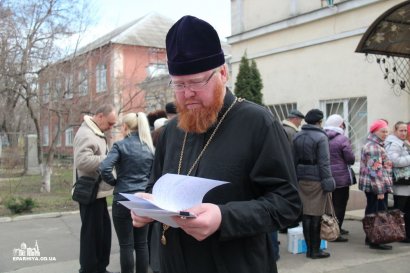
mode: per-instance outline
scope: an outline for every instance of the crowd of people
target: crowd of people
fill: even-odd
[[[302,224],[307,248],[306,257],[313,259],[327,258],[331,255],[320,248],[320,231],[321,217],[329,207],[327,200],[332,200],[341,233],[335,242],[347,242],[348,231],[342,228],[351,186],[355,183],[351,167],[355,162],[355,156],[346,131],[347,123],[339,114],[330,115],[324,121],[324,112],[313,108],[304,115],[296,109],[292,109],[284,121],[278,122],[266,108],[237,97],[226,87],[228,72],[218,36],[214,28],[203,20],[190,16],[184,16],[173,25],[166,36],[166,46],[171,88],[175,91],[175,101],[166,105],[165,109],[145,114],[141,112],[124,114],[120,123],[122,137],[109,150],[105,133],[118,123],[114,105],[100,105],[93,116],[86,116],[74,139],[74,176],[102,176],[96,201],[88,206],[80,204],[81,228],[80,251],[80,273],[105,273],[109,262],[111,243],[111,221],[108,213],[106,197],[113,194],[112,219],[120,247],[121,272],[147,273],[149,265],[154,273],[277,272],[276,262],[279,258],[277,231]],[[365,214],[373,213],[387,205],[387,193],[394,193],[394,205],[405,213],[406,233],[410,236],[410,159],[407,123],[397,122],[390,136],[387,121],[380,119],[371,124],[369,134],[361,152],[358,186],[365,194],[367,202]],[[143,193],[149,196],[156,181],[166,173],[195,176],[230,182],[212,190],[205,195],[202,204],[185,209],[197,217],[172,217],[180,228],[174,228],[131,212],[118,202],[126,199],[120,193]],[[370,243],[366,238],[365,242],[372,249],[389,250],[392,246]],[[410,242],[409,236],[404,242]]]

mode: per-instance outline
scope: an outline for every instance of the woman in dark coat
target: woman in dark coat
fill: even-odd
[[[320,245],[321,241],[320,234],[320,230],[321,216],[325,213],[327,196],[328,192],[334,191],[335,183],[331,173],[330,167],[329,148],[328,138],[325,132],[321,127],[323,116],[323,112],[318,109],[312,109],[306,114],[305,118],[306,124],[302,126],[302,130],[295,135],[293,140],[297,175],[299,183],[299,193],[303,206],[303,216],[302,220],[303,226],[303,231],[307,247],[306,257],[315,259],[331,257],[329,253],[320,250]]]
[[[334,206],[336,216],[338,220],[341,233],[347,234],[349,232],[342,229],[342,226],[349,197],[349,193],[351,182],[351,178],[349,172],[349,165],[353,165],[355,161],[355,158],[350,141],[345,135],[344,132],[346,127],[343,118],[339,115],[335,114],[328,117],[325,124],[324,128],[329,138],[330,158],[332,175],[336,183],[336,188],[332,195],[333,206]],[[339,236],[334,242],[347,242],[349,239]]]

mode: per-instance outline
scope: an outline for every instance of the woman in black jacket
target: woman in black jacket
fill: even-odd
[[[104,181],[114,186],[114,198],[112,208],[113,221],[120,247],[120,261],[122,273],[146,273],[148,269],[148,249],[147,240],[148,226],[140,228],[133,227],[129,209],[120,204],[118,201],[128,200],[119,193],[127,193],[144,192],[150,175],[150,171],[153,163],[154,149],[151,137],[147,117],[143,112],[126,114],[123,118],[121,131],[124,136],[123,140],[114,143],[112,148],[100,166],[100,171]],[[114,166],[117,174],[117,178],[114,177],[112,173]],[[134,267],[134,250],[136,255],[136,261]]]
[[[302,126],[302,130],[295,135],[293,139],[296,169],[299,183],[299,193],[303,206],[303,216],[302,220],[304,237],[307,245],[307,252],[306,257],[314,259],[330,257],[329,253],[320,250],[320,245],[321,241],[320,234],[320,229],[321,217],[325,212],[326,206],[327,194],[335,189],[335,182],[331,174],[328,138],[324,130],[322,130],[321,125],[323,118],[323,112],[318,109],[312,109],[306,114],[305,118],[306,124]]]

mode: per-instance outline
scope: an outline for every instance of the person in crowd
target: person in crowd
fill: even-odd
[[[107,207],[106,197],[112,195],[113,191],[113,187],[104,181],[100,182],[96,201],[88,205],[80,204],[80,215],[82,224],[80,234],[80,273],[109,272],[105,270],[109,263],[111,246],[111,222]],[[97,171],[101,162],[106,156],[108,147],[107,143],[107,139],[104,133],[110,130],[115,125],[117,117],[114,106],[108,104],[104,104],[97,108],[93,116],[84,115],[84,121],[75,135],[73,143],[74,161],[74,180],[78,177],[85,176],[96,177],[99,175]]]
[[[288,114],[286,119],[282,121],[282,124],[288,138],[290,144],[293,145],[293,136],[298,132],[302,122],[305,117],[301,112],[296,109],[292,109]]]
[[[389,133],[388,129],[388,125],[385,120],[380,119],[373,122],[370,127],[370,132],[364,145],[361,151],[361,155],[359,181],[359,189],[365,192],[367,202],[365,210],[365,215],[375,213],[379,210],[384,210],[387,206],[387,194],[392,192],[392,178],[391,180],[392,163],[389,159],[384,148],[384,142]],[[391,250],[393,246],[384,244],[376,244],[369,242],[367,236],[365,242],[372,249],[387,250]]]
[[[298,180],[299,180],[299,193],[303,206],[303,214],[302,218],[303,232],[307,247],[306,257],[314,259],[326,258],[330,257],[330,254],[320,249],[321,240],[320,233],[321,216],[325,213],[326,208],[327,196],[335,187],[335,182],[331,174],[328,137],[325,132],[321,127],[323,119],[323,112],[318,109],[312,109],[306,114],[305,119],[306,124],[302,126],[301,131],[296,134],[293,139],[294,151],[294,156]]]
[[[160,269],[158,254],[159,250],[158,247],[161,231],[161,226],[159,222],[154,222],[150,224],[149,233],[149,239],[150,261],[150,266],[154,273],[160,272],[159,267]],[[156,147],[160,135],[163,131],[165,126],[168,121],[176,117],[177,113],[176,106],[174,102],[169,102],[165,105],[166,119],[165,121],[164,118],[160,118],[160,123],[158,120],[154,122],[154,129],[151,133],[154,145]]]
[[[129,209],[118,202],[128,200],[119,193],[129,193],[144,192],[149,178],[154,156],[154,150],[147,118],[143,112],[137,113],[128,113],[122,118],[121,132],[124,138],[114,143],[112,148],[105,159],[101,162],[100,169],[101,176],[106,182],[114,187],[114,197],[112,207],[112,216],[120,248],[120,261],[122,273],[147,273],[148,267],[148,250],[147,239],[148,227],[135,228],[133,227]],[[116,172],[116,179],[113,174],[114,168]],[[134,250],[135,252],[135,262],[134,259]]]
[[[342,229],[342,225],[344,220],[347,204],[349,197],[350,186],[352,181],[351,180],[349,170],[349,165],[353,165],[355,161],[355,158],[349,138],[345,134],[346,125],[342,117],[337,114],[329,116],[325,123],[324,129],[328,135],[329,141],[331,172],[336,184],[336,189],[332,194],[332,198],[335,214],[338,220],[341,234],[334,242],[346,242],[349,240],[342,236],[350,233],[346,230]]]
[[[166,173],[194,176],[230,182],[211,190],[204,196],[203,203],[186,210],[195,214],[196,218],[172,217],[181,228],[173,228],[162,224],[162,238],[160,246],[161,272],[169,273],[252,272],[278,272],[272,249],[271,231],[288,225],[296,219],[301,208],[301,204],[297,191],[297,182],[289,146],[281,124],[273,118],[267,109],[251,102],[237,98],[227,87],[228,73],[220,41],[216,31],[209,23],[192,16],[184,16],[173,25],[166,36],[166,45],[169,72],[171,77],[170,85],[175,93],[178,116],[167,123],[157,145],[152,173],[147,191],[151,189],[156,180]],[[132,213],[134,226],[141,227],[153,221],[149,218],[139,216]],[[243,131],[243,124],[247,124],[247,128]]]
[[[169,120],[173,118],[177,115],[177,111],[176,106],[174,102],[168,102],[165,106],[166,115],[168,119]]]
[[[406,146],[410,148],[410,132],[409,134],[410,130],[410,122],[407,122],[407,128],[408,132],[405,142],[404,142]]]
[[[293,109],[288,113],[287,118],[282,121],[282,124],[292,149],[293,149],[293,139],[294,135],[301,129],[299,129],[304,118],[304,116],[301,112],[296,109]],[[280,230],[278,231],[281,233],[287,233],[287,229],[289,228],[293,228],[298,226],[301,220],[299,217],[295,222],[295,223],[291,225]],[[278,249],[279,249],[278,244],[279,243],[275,243],[275,236],[277,241],[277,231],[273,232],[276,233],[272,235],[272,239],[274,242],[274,247]]]
[[[401,210],[404,214],[406,234],[406,239],[401,242],[410,243],[410,152],[409,148],[405,143],[408,134],[407,125],[405,122],[399,121],[394,126],[394,132],[385,139],[385,147],[387,154],[393,165],[393,183],[394,203],[395,207]]]
[[[165,110],[160,109],[151,112],[147,114],[148,122],[149,122],[150,130],[153,131],[154,129],[154,123],[157,119],[162,118],[166,118],[167,116]]]

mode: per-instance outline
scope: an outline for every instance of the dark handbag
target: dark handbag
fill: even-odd
[[[84,176],[78,177],[77,172],[76,173],[77,180],[73,186],[73,190],[72,199],[77,202],[84,205],[88,205],[94,202],[96,199],[99,184],[102,180],[101,175],[98,175],[98,177],[94,177]]]
[[[392,169],[393,179],[393,185],[410,185],[410,174],[409,170],[410,166],[406,166],[408,167],[398,168],[394,168]]]
[[[331,241],[335,241],[340,235],[340,230],[338,221],[335,215],[335,213],[332,201],[331,193],[327,193],[326,206],[326,211],[327,211],[322,217],[321,221],[320,238],[324,240]]]
[[[348,165],[347,167],[348,169],[350,180],[350,185],[358,184],[357,183],[357,181],[355,173],[351,166]]]
[[[383,244],[402,241],[406,238],[404,218],[403,219],[403,214],[400,210],[396,209],[390,211],[386,210],[367,215],[362,219],[363,227],[364,231],[369,241],[370,242],[376,244]]]

